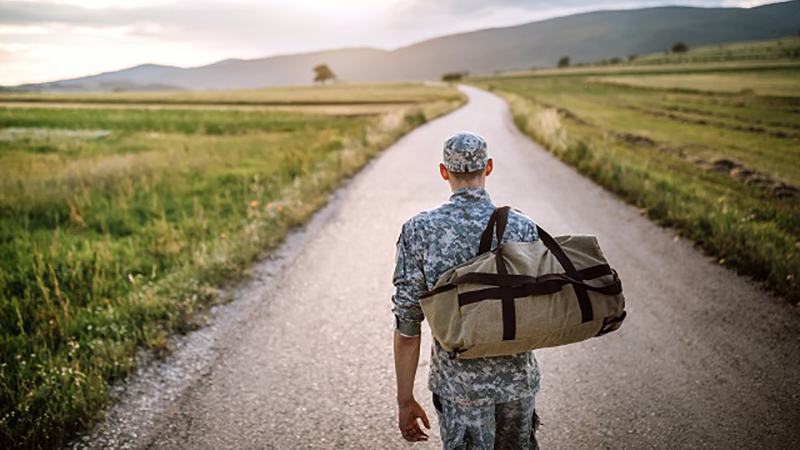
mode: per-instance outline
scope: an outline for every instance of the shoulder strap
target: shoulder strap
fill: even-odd
[[[495,209],[481,237],[478,255],[485,253],[491,250],[493,231],[496,236],[499,247],[508,222],[509,206],[504,206]],[[583,275],[579,272],[560,246],[550,234],[537,225],[538,233],[542,242],[552,253],[563,267],[567,276],[576,281],[583,281]],[[593,309],[586,288],[579,284],[573,284],[580,307],[583,323],[593,320]],[[506,268],[501,256],[502,252],[498,251],[498,274],[506,275]],[[501,292],[507,289],[501,288]]]
[[[498,245],[499,246],[507,226],[510,206],[504,206],[495,209],[489,220],[485,229],[482,234],[477,255],[485,253],[491,250],[491,247],[493,234],[496,234]]]

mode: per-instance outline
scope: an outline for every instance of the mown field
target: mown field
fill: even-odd
[[[39,102],[123,103],[143,104],[205,104],[228,105],[317,105],[326,106],[339,104],[344,105],[375,104],[413,104],[441,100],[444,84],[434,83],[384,83],[366,85],[342,84],[327,86],[305,86],[244,90],[210,91],[136,92],[94,93],[67,94],[59,93],[28,93],[0,92],[0,101]]]
[[[198,327],[202,312],[219,301],[219,287],[244,275],[249,263],[280,242],[290,228],[301,223],[326,202],[329,193],[379,151],[416,126],[463,103],[463,96],[450,87],[403,84],[364,87],[313,88],[258,91],[252,97],[279,98],[286,104],[315,102],[311,113],[264,110],[172,109],[58,108],[0,108],[0,434],[0,448],[53,448],[65,444],[74,433],[91,425],[109,401],[109,386],[136,368],[140,348],[160,356],[169,351],[169,336]],[[327,101],[383,104],[382,114],[358,115],[332,114]],[[189,94],[203,97],[203,104],[230,103],[224,92]],[[148,102],[167,103],[173,94],[146,97]],[[72,103],[83,101],[81,96],[63,97]],[[244,93],[234,92],[232,99],[249,98]],[[95,103],[104,96],[90,96]]]
[[[509,98],[517,126],[566,161],[639,208],[650,217],[692,239],[721,263],[766,282],[767,286],[796,304],[800,299],[800,189],[800,64],[792,67],[764,67],[698,74],[692,69],[681,73],[673,66],[668,73],[593,72],[499,77],[479,79],[475,81]]]

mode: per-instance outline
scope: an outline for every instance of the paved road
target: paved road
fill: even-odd
[[[448,198],[449,190],[436,174],[442,140],[453,130],[473,130],[487,137],[496,166],[487,186],[497,204],[514,204],[553,233],[596,233],[605,252],[624,278],[629,316],[620,332],[579,344],[536,352],[543,372],[542,389],[537,402],[544,423],[539,437],[546,449],[737,448],[781,449],[800,448],[800,320],[783,300],[761,293],[756,285],[713,263],[667,229],[659,228],[528,140],[515,129],[504,101],[494,95],[464,87],[471,100],[464,108],[422,127],[402,139],[360,173],[283,253],[279,263],[268,261],[256,268],[254,281],[239,290],[237,302],[249,305],[226,331],[218,333],[197,377],[191,378],[158,415],[139,427],[132,447],[206,449],[229,448],[344,448],[369,449],[408,448],[395,430],[394,382],[391,349],[392,323],[390,304],[394,244],[403,221],[420,210],[435,207]],[[425,386],[428,350],[424,350],[416,391],[430,415],[435,415]],[[440,442],[436,438],[415,448],[436,448]]]

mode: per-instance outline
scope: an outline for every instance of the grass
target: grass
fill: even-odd
[[[77,432],[91,426],[109,401],[109,386],[136,368],[138,352],[145,347],[158,356],[169,352],[169,335],[197,328],[197,315],[219,301],[219,287],[246,274],[247,266],[279,243],[291,227],[301,224],[324,203],[343,178],[353,175],[373,156],[414,127],[457,106],[464,99],[450,89],[438,88],[439,95],[423,99],[386,92],[383,97],[402,99],[391,113],[366,118],[264,111],[46,109],[0,108],[0,448],[50,448],[62,446]],[[354,88],[348,90],[354,99],[374,95],[374,87],[361,94]],[[2,134],[5,127],[21,127],[26,133]],[[93,129],[111,131],[107,137],[94,137]],[[63,129],[87,131],[83,134],[67,134]]]
[[[800,37],[788,37],[782,39],[746,42],[698,47],[683,53],[663,52],[629,58],[620,58],[616,61],[606,60],[580,63],[564,68],[553,68],[506,72],[492,75],[492,77],[544,77],[553,76],[557,77],[574,76],[582,77],[591,74],[598,76],[690,74],[688,73],[719,75],[724,73],[759,72],[783,68],[796,70],[800,65]]]
[[[118,132],[140,132],[144,131],[170,133],[217,135],[234,135],[255,132],[289,132],[301,129],[315,130],[352,123],[352,119],[316,115],[296,114],[270,111],[212,110],[154,110],[108,109],[92,108],[69,110],[57,108],[2,108],[0,112],[0,124],[5,127],[42,127],[64,129],[112,129]]]
[[[500,77],[475,80],[509,98],[517,127],[585,174],[639,208],[658,223],[674,227],[724,264],[765,282],[768,287],[796,304],[800,299],[797,279],[800,274],[800,175],[800,118],[795,88],[800,69],[781,69],[734,73],[723,71],[716,75],[704,75],[699,83],[696,75],[641,75],[598,77],[594,74],[557,76]],[[772,90],[754,86],[753,79],[771,83]]]
[[[610,76],[594,79],[594,81],[601,81],[607,83],[649,88],[737,94],[744,92],[753,95],[800,97],[800,71],[791,69],[749,73],[670,74],[652,76],[624,76],[620,77]]]
[[[358,84],[342,84],[327,86],[306,86],[218,91],[133,92],[109,93],[30,93],[0,92],[0,102],[22,101],[27,102],[60,102],[158,104],[256,105],[285,105],[289,106],[306,105],[315,105],[414,104],[444,100],[459,101],[460,95],[456,90],[443,90],[443,85],[436,83],[410,83]]]
[[[703,46],[691,49],[684,53],[656,53],[636,58],[631,63],[637,65],[649,65],[695,63],[719,63],[735,61],[768,61],[800,58],[800,37],[785,37],[787,38],[756,41],[751,41],[728,44]]]
[[[339,104],[234,104],[208,103],[127,103],[64,101],[58,102],[36,101],[10,101],[4,102],[0,96],[0,107],[31,108],[56,108],[65,109],[69,108],[82,109],[132,109],[156,111],[161,110],[201,110],[224,111],[238,110],[243,111],[269,111],[306,113],[341,116],[345,117],[356,116],[373,116],[392,112],[403,106],[414,106],[410,104],[406,105],[387,103]]]

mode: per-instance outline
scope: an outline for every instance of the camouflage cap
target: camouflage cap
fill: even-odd
[[[444,143],[443,162],[448,171],[461,173],[478,171],[483,169],[487,166],[488,160],[488,154],[487,145],[485,139],[478,134],[467,132],[457,132],[450,136]]]

